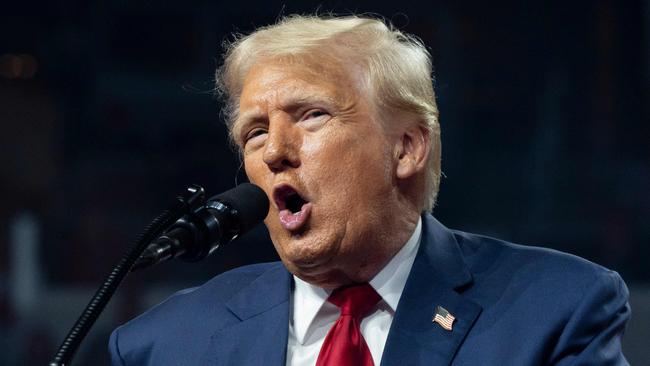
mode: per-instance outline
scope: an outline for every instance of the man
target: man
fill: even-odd
[[[630,313],[625,285],[616,273],[569,255],[539,248],[525,247],[445,228],[429,214],[435,202],[440,178],[440,139],[437,108],[431,82],[431,61],[420,41],[390,28],[379,20],[355,17],[331,18],[292,16],[237,40],[229,47],[224,65],[217,73],[219,86],[229,98],[228,119],[232,139],[241,150],[248,178],[267,192],[272,204],[265,222],[282,262],[248,266],[222,274],[201,287],[181,292],[114,332],[109,345],[114,365],[603,365],[626,364],[619,341]]]

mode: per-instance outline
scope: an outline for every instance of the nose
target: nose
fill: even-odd
[[[299,149],[301,137],[294,124],[290,121],[278,118],[278,119],[270,121],[267,136],[267,140],[264,148],[263,157],[264,162],[272,172],[279,172],[300,166]]]

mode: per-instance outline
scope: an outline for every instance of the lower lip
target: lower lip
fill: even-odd
[[[311,212],[312,206],[312,202],[303,204],[299,212],[293,213],[289,209],[284,209],[279,212],[279,219],[281,224],[283,228],[289,231],[296,231],[301,229],[306,223],[309,218]]]

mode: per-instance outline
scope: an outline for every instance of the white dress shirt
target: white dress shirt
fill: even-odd
[[[286,366],[315,366],[321,347],[328,332],[338,318],[340,313],[339,308],[327,301],[331,291],[310,284],[294,276],[295,285],[291,297],[291,308],[287,351]],[[369,283],[381,297],[382,299],[361,322],[361,332],[369,348],[375,365],[379,365],[393,317],[416,255],[420,243],[421,229],[421,217],[415,230],[407,242],[389,262]]]

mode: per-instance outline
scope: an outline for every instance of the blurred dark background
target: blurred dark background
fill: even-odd
[[[501,3],[432,1],[420,4],[397,1],[250,2],[196,1],[117,1],[109,2],[52,0],[47,2],[5,2],[0,5],[0,189],[0,365],[35,365],[47,362],[101,280],[149,221],[189,184],[198,182],[214,195],[243,180],[236,155],[229,146],[220,112],[221,104],[212,94],[214,68],[221,62],[221,43],[233,32],[247,32],[273,22],[282,14],[324,12],[380,14],[403,30],[421,37],[433,54],[443,137],[443,182],[435,215],[449,227],[491,235],[517,242],[545,246],[573,253],[619,271],[632,291],[633,318],[623,347],[632,364],[650,364],[647,341],[650,337],[650,93],[650,4],[646,1],[516,1]],[[247,263],[277,259],[264,228],[260,228],[200,264],[169,263],[129,276],[80,350],[74,365],[108,365],[106,346],[109,331],[179,289],[200,284],[220,272]]]

